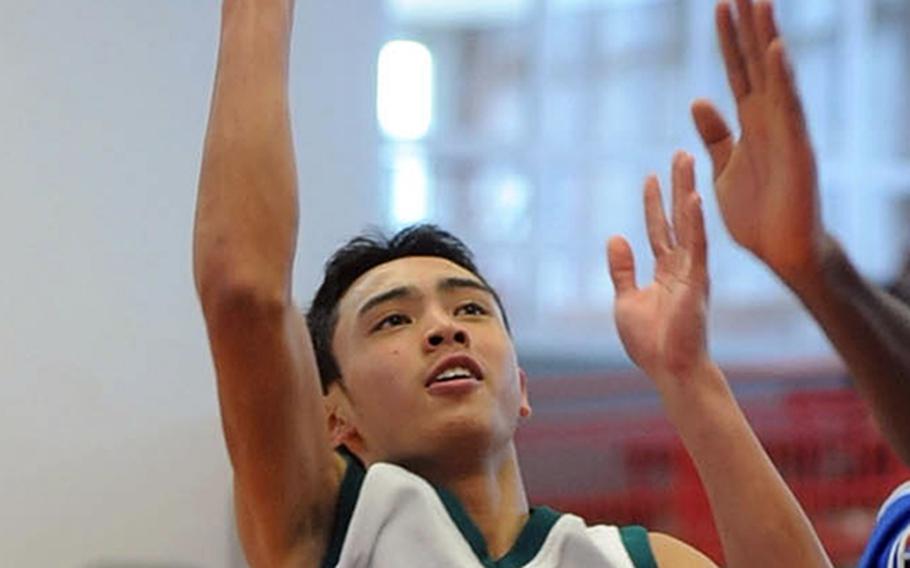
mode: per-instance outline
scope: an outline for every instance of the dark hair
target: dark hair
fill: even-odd
[[[362,275],[379,265],[401,258],[415,256],[430,256],[442,258],[462,267],[477,276],[485,285],[489,286],[476,267],[472,253],[462,241],[450,233],[430,224],[420,224],[405,228],[390,238],[377,231],[357,236],[338,249],[325,264],[324,278],[311,303],[306,319],[314,349],[323,392],[327,392],[329,386],[340,378],[341,374],[338,363],[332,351],[332,341],[338,318],[337,305],[352,284]],[[495,300],[502,314],[507,331],[509,326],[500,298],[490,287]]]

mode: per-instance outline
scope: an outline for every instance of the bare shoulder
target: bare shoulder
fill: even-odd
[[[680,540],[665,534],[656,532],[649,532],[649,541],[658,566],[664,568],[668,567],[677,568],[717,568],[716,564],[708,557],[690,545]]]

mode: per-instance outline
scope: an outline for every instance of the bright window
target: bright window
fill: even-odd
[[[650,276],[649,252],[642,217],[641,182],[650,171],[666,180],[673,151],[682,147],[697,155],[699,187],[706,198],[712,279],[712,342],[715,355],[725,361],[819,356],[828,353],[826,342],[792,297],[758,262],[733,245],[711,200],[710,165],[691,123],[688,104],[699,95],[713,99],[731,120],[735,116],[713,32],[714,0],[408,0],[389,1],[395,36],[408,39],[402,52],[385,50],[380,63],[380,119],[385,136],[387,191],[392,226],[424,218],[449,228],[470,243],[489,278],[503,292],[520,350],[542,356],[625,360],[612,324],[612,292],[604,265],[603,243],[610,234],[623,233],[633,242],[642,280]],[[910,236],[910,97],[910,4],[901,0],[796,0],[776,3],[781,29],[793,56],[819,161],[825,220],[868,276],[883,282],[896,273]]]
[[[432,115],[433,63],[430,51],[423,45],[415,41],[389,41],[381,50],[378,63],[378,91],[377,112],[380,125],[386,136],[398,140],[416,140],[425,136],[430,127]]]

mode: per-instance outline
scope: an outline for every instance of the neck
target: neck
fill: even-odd
[[[527,499],[521,476],[514,444],[510,442],[494,459],[479,460],[474,463],[460,461],[458,469],[447,468],[429,472],[421,472],[429,481],[450,491],[457,497],[472,520],[484,536],[490,555],[497,559],[504,555],[514,544],[529,515]]]

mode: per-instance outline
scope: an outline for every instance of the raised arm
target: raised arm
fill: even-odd
[[[207,327],[216,371],[224,432],[234,473],[236,512],[246,555],[253,566],[316,565],[325,547],[342,470],[330,447],[316,367],[305,322],[291,300],[291,276],[297,236],[297,185],[288,104],[288,62],[293,13],[293,0],[225,0],[222,9],[221,47],[199,186],[194,239],[194,276]]]
[[[723,374],[708,355],[706,317],[709,284],[706,266],[706,242],[700,198],[695,190],[693,159],[680,152],[673,160],[672,225],[664,214],[657,179],[648,178],[644,192],[646,224],[655,263],[654,281],[642,289],[636,285],[634,260],[628,242],[616,236],[608,244],[609,267],[616,291],[615,316],[620,337],[629,356],[652,379],[660,392],[668,417],[674,425],[693,460],[705,488],[729,566],[773,566],[826,567],[831,565],[805,514],[764,451],[735,400]],[[687,547],[664,536],[652,535],[652,546],[660,566],[710,566],[708,559],[699,558]]]
[[[910,464],[910,414],[905,410],[910,397],[910,307],[861,277],[836,240],[827,233],[822,223],[814,156],[793,74],[775,24],[770,2],[736,1],[736,18],[729,4],[721,2],[716,9],[716,24],[730,86],[736,101],[741,136],[736,140],[715,107],[703,99],[692,104],[695,124],[712,158],[716,193],[724,221],[734,240],[760,258],[801,299],[845,361],[861,394],[868,400],[889,441],[906,463]]]

